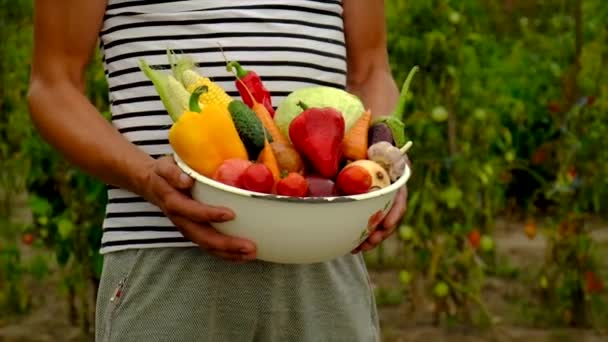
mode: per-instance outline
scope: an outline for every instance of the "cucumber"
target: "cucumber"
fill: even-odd
[[[251,160],[256,160],[264,147],[264,141],[265,135],[269,137],[262,123],[251,109],[243,102],[239,100],[234,100],[229,104],[228,108],[239,135],[246,149]]]

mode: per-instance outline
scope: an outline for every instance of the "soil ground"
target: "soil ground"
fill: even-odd
[[[433,326],[429,303],[417,303],[418,307],[414,314],[410,310],[412,302],[406,298],[398,298],[391,303],[379,301],[383,342],[435,341],[474,342],[481,341],[532,341],[536,342],[563,341],[590,342],[608,341],[608,332],[599,330],[540,328],[531,323],[525,312],[526,299],[531,296],[525,284],[531,280],[521,277],[486,278],[483,294],[483,298],[491,312],[500,318],[500,322],[492,328],[465,327],[445,324]],[[70,342],[93,341],[92,336],[82,333],[80,329],[69,324],[67,302],[57,290],[57,279],[51,279],[46,283],[33,285],[30,290],[38,300],[30,313],[23,317],[0,318],[0,342]],[[498,226],[495,232],[498,259],[516,266],[520,273],[526,275],[542,262],[545,241],[541,233],[533,240],[526,238],[521,224],[509,224],[503,223]],[[394,269],[389,269],[370,266],[370,273],[375,288],[398,294],[399,288],[398,272]],[[608,266],[608,227],[600,225],[593,231],[593,235],[603,253],[604,266]],[[389,241],[386,245],[385,253],[398,252],[398,247]]]

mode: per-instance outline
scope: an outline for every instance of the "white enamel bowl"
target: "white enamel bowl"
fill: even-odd
[[[402,177],[388,187],[368,193],[353,196],[296,198],[259,193],[232,187],[201,175],[186,165],[178,156],[174,155],[177,165],[186,173],[196,180],[192,192],[193,199],[210,205],[227,207],[234,211],[236,216],[234,220],[212,224],[214,228],[225,234],[248,239],[255,243],[257,248],[257,259],[277,263],[306,264],[328,261],[347,254],[367,238],[371,230],[369,226],[370,221],[380,220],[390,209],[397,191],[406,184],[412,172],[407,165]]]

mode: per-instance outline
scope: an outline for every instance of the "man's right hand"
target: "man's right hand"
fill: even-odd
[[[52,1],[36,0],[34,15],[34,47],[28,103],[32,120],[42,137],[65,156],[73,164],[106,183],[138,194],[159,207],[187,238],[215,255],[231,260],[250,260],[256,257],[256,249],[253,243],[221,234],[210,226],[209,222],[230,220],[235,216],[229,209],[212,207],[201,204],[190,198],[186,191],[193,185],[193,180],[184,175],[171,158],[152,159],[149,155],[131,143],[103,118],[84,94],[84,72],[95,49],[107,4],[107,0],[74,0]]]
[[[171,157],[166,156],[155,161],[151,171],[146,178],[145,191],[149,201],[157,205],[178,228],[186,238],[197,244],[209,252],[224,259],[235,261],[243,261],[254,260],[256,256],[256,249],[253,242],[235,237],[224,235],[209,225],[209,222],[219,222],[228,221],[234,219],[234,214],[230,209],[205,205],[192,199],[189,195],[189,190],[194,184],[193,179],[183,172],[179,168]]]

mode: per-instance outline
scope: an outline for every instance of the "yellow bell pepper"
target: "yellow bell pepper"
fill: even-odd
[[[196,89],[190,98],[190,110],[183,113],[170,129],[169,134],[169,142],[176,154],[189,166],[200,174],[211,178],[216,169],[227,159],[234,158],[248,160],[247,150],[239,136],[228,109],[220,104],[206,104],[201,111],[197,101],[201,94],[207,91],[207,87],[203,86]]]

